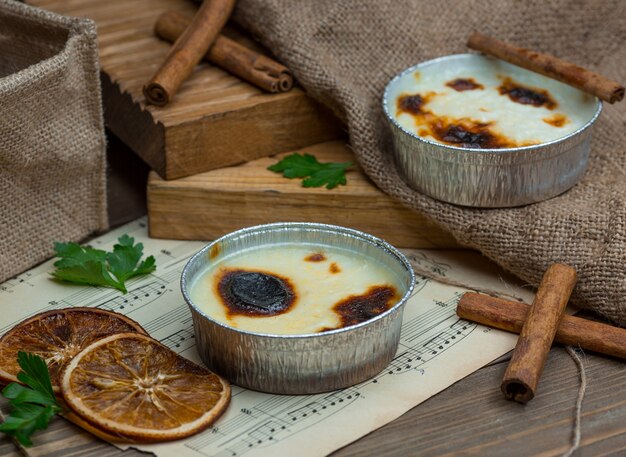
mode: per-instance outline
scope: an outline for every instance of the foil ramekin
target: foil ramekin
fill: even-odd
[[[181,279],[182,293],[191,310],[199,355],[207,367],[240,386],[266,392],[284,394],[308,394],[334,390],[354,385],[372,377],[385,368],[395,355],[399,341],[404,307],[414,287],[415,277],[409,262],[399,251],[381,239],[356,230],[324,224],[308,223],[275,223],[243,229],[226,235],[209,244],[192,257],[184,268]],[[321,333],[296,335],[284,335],[257,333],[233,328],[208,316],[190,299],[189,288],[209,264],[238,251],[266,245],[279,245],[283,243],[311,243],[352,250],[360,253],[392,270],[399,278],[404,289],[401,300],[390,309],[368,321],[352,326]]]
[[[391,80],[386,87],[383,97],[383,108],[391,128],[396,162],[403,177],[411,187],[438,200],[465,206],[491,208],[520,206],[552,198],[573,187],[583,176],[589,158],[592,127],[601,113],[602,103],[596,98],[596,109],[590,120],[579,129],[558,139],[531,146],[497,149],[476,149],[447,145],[421,137],[401,126],[391,110],[396,106],[389,102],[390,91],[404,76],[431,65],[443,62],[471,58],[475,54],[457,54],[430,60],[406,69]]]

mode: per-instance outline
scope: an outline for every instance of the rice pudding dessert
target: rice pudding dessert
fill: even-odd
[[[359,253],[325,245],[313,244],[277,244],[253,248],[231,254],[218,259],[199,275],[190,288],[190,297],[199,309],[213,319],[239,329],[260,333],[277,334],[308,334],[322,332],[357,324],[368,320],[386,311],[398,303],[405,292],[400,279],[388,268]]]
[[[595,97],[557,81],[494,58],[473,54],[453,61],[434,61],[402,76],[389,90],[386,101],[389,111],[403,129],[428,140],[454,146],[481,149],[512,148],[540,144],[561,138],[583,127],[593,116],[597,108]]]

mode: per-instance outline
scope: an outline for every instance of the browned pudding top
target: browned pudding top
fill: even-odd
[[[308,262],[322,262],[326,260],[326,256],[322,253],[313,253],[307,256],[306,256],[304,260]]]
[[[272,273],[255,270],[233,269],[222,269],[217,279],[217,293],[226,309],[229,317],[235,315],[258,316],[266,317],[278,315],[287,312],[294,304],[297,298],[294,288],[288,279]]]
[[[552,97],[547,90],[528,87],[522,85],[514,81],[510,77],[506,77],[498,89],[501,95],[507,95],[513,101],[517,103],[539,107],[543,106],[551,110],[557,107],[557,102]]]
[[[543,121],[555,127],[561,127],[569,123],[570,122],[568,118],[568,117],[563,114],[559,113],[558,113],[551,116],[543,119]]]
[[[423,137],[430,136],[441,142],[456,146],[481,149],[493,149],[518,147],[520,144],[494,130],[491,123],[485,123],[470,119],[455,119],[448,116],[439,116],[434,114],[425,107],[427,100],[435,95],[429,94],[423,96],[419,94],[413,95],[404,95],[398,99],[398,111],[407,113],[413,116],[420,127],[418,134]]]
[[[457,91],[463,91],[480,89],[481,90],[485,88],[482,84],[478,83],[472,78],[457,78],[446,83],[446,86],[450,87]]]
[[[415,94],[413,95],[404,95],[398,99],[398,109],[400,112],[404,112],[415,115],[423,114],[422,107],[426,101],[420,94]]]
[[[491,123],[483,123],[469,119],[456,120],[441,116],[428,123],[430,129],[429,133],[439,141],[452,145],[463,147],[481,149],[488,149],[509,148],[520,146],[516,142],[494,131],[491,127]]]
[[[352,295],[347,297],[334,305],[333,309],[339,316],[341,320],[341,325],[335,328],[324,328],[319,331],[323,332],[358,324],[367,321],[388,310],[399,300],[399,295],[395,287],[389,285],[371,286],[363,295]]]
[[[228,318],[237,315],[244,315],[250,317],[267,317],[274,316],[288,312],[296,302],[298,297],[289,279],[269,272],[255,270],[235,269],[222,269],[217,280],[217,291],[222,303],[226,307]],[[331,309],[340,317],[341,324],[334,328],[322,328],[320,332],[341,328],[364,322],[390,309],[399,300],[399,295],[395,287],[388,285],[376,285],[369,288],[364,294],[347,296],[334,305]],[[340,271],[338,266],[333,262],[330,267],[331,272],[336,273]]]
[[[495,129],[492,122],[483,122],[468,118],[455,118],[450,116],[434,114],[427,106],[428,102],[438,95],[433,92],[425,94],[404,94],[398,98],[397,107],[397,115],[404,113],[411,115],[418,126],[418,134],[423,137],[431,137],[442,143],[461,147],[477,149],[493,149],[512,148],[536,144],[532,142],[518,142],[502,134]],[[447,84],[458,82],[459,88],[464,84],[479,84],[470,79],[457,79]],[[460,90],[470,90],[468,89],[456,89]]]

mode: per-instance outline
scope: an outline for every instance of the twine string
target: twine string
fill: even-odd
[[[572,440],[571,448],[562,455],[562,457],[570,457],[580,447],[581,437],[582,405],[587,385],[587,381],[585,368],[582,360],[574,348],[570,346],[566,346],[565,349],[574,361],[577,367],[580,379],[580,384],[576,401],[574,421]]]
[[[576,351],[570,346],[565,347],[567,352],[574,361],[577,367],[580,380],[580,384],[575,407],[574,420],[572,435],[572,443],[570,447],[561,457],[571,457],[576,450],[580,447],[581,437],[582,405],[587,386],[587,380],[585,368],[582,360]],[[519,301],[524,302],[522,298],[509,294],[486,288],[478,288],[460,281],[445,277],[432,271],[422,267],[414,262],[411,262],[413,270],[417,274],[436,281],[442,284],[459,287],[493,296],[505,297]]]

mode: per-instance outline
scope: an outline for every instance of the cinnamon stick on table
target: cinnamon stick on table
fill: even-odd
[[[572,267],[561,264],[552,264],[545,273],[521,331],[515,348],[501,384],[501,389],[507,399],[525,403],[533,398],[548,354],[568,301],[576,281],[576,272]]]
[[[555,336],[555,341],[563,344],[575,346],[595,352],[626,359],[626,329],[564,314]],[[482,294],[468,292],[463,295],[457,306],[457,315],[461,318],[499,329],[515,333],[520,333],[530,308],[527,304],[502,299]]]
[[[467,43],[468,47],[524,68],[560,81],[596,96],[601,99],[610,103],[620,101],[624,98],[625,88],[620,84],[601,75],[553,56],[514,46],[489,36],[474,31]]]
[[[219,35],[208,51],[204,54],[204,58],[214,64],[264,90],[273,93],[289,91],[293,86],[293,78],[289,69],[272,59],[250,49],[223,35]],[[178,12],[170,11],[162,13],[155,25],[155,34],[166,41],[174,42],[185,31],[191,20]]]
[[[200,7],[189,26],[185,31],[176,41],[165,61],[149,82],[142,88],[147,102],[160,106],[169,103],[184,80],[188,77],[210,47],[227,21],[234,7],[235,0],[205,0]]]

